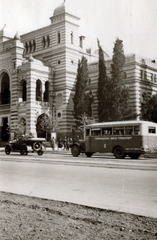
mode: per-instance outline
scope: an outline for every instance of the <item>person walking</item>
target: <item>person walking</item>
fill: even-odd
[[[51,147],[54,151],[55,147],[55,140],[53,136],[51,139]]]
[[[58,142],[58,150],[61,150],[62,149],[64,144],[63,145],[63,141],[61,137]]]
[[[67,144],[66,149],[69,150],[70,146],[70,139],[71,138],[67,137]]]
[[[67,137],[65,135],[64,140],[64,150],[67,150]]]

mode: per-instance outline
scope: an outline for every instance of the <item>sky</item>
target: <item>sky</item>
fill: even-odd
[[[66,0],[67,8],[69,11],[80,18],[80,25],[79,34],[86,36],[86,46],[91,47],[93,51],[97,49],[97,38],[98,38],[103,49],[112,57],[114,44],[117,37],[122,40],[123,40],[124,52],[126,54],[134,53],[152,59],[157,59],[157,0]],[[20,35],[46,26],[50,24],[50,18],[53,14],[54,9],[63,3],[63,0],[0,0],[0,7],[1,11],[0,18],[0,31],[5,25],[5,31],[10,37],[14,37],[17,31]]]

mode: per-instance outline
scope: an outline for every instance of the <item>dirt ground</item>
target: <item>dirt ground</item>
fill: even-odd
[[[0,192],[0,240],[34,240],[38,239],[45,240],[57,240],[61,239],[74,240],[106,240],[117,239],[115,240],[124,239],[131,240],[135,239],[140,240],[152,240],[157,239],[157,219],[153,218],[118,212],[82,206],[74,204],[26,196]]]

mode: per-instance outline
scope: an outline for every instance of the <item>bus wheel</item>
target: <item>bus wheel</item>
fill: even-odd
[[[90,152],[86,152],[85,155],[88,157],[90,157],[94,154]]]
[[[76,145],[75,145],[71,148],[71,152],[74,157],[78,157],[80,153],[80,150],[78,146]]]
[[[124,151],[123,150],[120,146],[116,146],[114,149],[114,154],[115,158],[120,159],[124,159],[125,155]]]
[[[138,154],[134,153],[136,154],[131,154],[129,155],[131,159],[138,159],[140,155],[141,154]]]

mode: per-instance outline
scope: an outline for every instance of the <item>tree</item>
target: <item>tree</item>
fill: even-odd
[[[112,61],[111,70],[111,75],[110,84],[109,90],[111,91],[110,94],[109,105],[111,110],[110,113],[110,120],[113,121],[122,120],[126,120],[135,118],[135,114],[132,113],[132,111],[129,106],[129,90],[128,88],[124,86],[123,79],[123,68],[125,61],[125,57],[123,47],[123,41],[118,38],[117,38],[114,44]]]
[[[73,100],[74,104],[74,108],[73,112],[77,127],[81,126],[79,121],[81,117],[82,115],[83,117],[84,113],[88,115],[86,116],[91,116],[91,105],[93,101],[93,99],[92,92],[86,93],[87,83],[88,77],[89,79],[88,72],[87,59],[83,56],[81,60],[78,61],[77,77],[76,82],[76,87],[75,94]]]
[[[17,140],[20,136],[25,135],[26,129],[26,122],[24,121],[19,122],[21,123],[13,122],[10,127],[9,123],[7,129],[8,134],[12,134],[13,132],[14,138],[17,138]]]
[[[78,129],[81,131],[83,139],[85,139],[85,129],[86,125],[90,124],[95,123],[95,121],[92,117],[88,117],[87,114],[85,114],[85,113],[78,118],[80,119],[75,121],[77,121],[79,126]]]
[[[94,97],[91,90],[89,92],[85,93],[85,111],[84,112],[89,116],[87,117],[92,117],[92,105],[94,101]]]
[[[141,116],[142,120],[151,121],[157,123],[157,94],[151,96],[148,92],[144,92],[146,93],[143,93],[143,102],[141,104]]]
[[[106,73],[106,69],[104,57],[104,53],[102,47],[101,48],[99,40],[97,40],[99,49],[99,69],[98,86],[97,94],[98,104],[98,116],[99,122],[101,122],[105,121],[108,109],[106,103],[107,103],[108,87],[108,78]]]
[[[45,132],[48,133],[55,132],[58,128],[58,124],[59,120],[55,117],[54,117],[48,112],[47,114],[45,113],[42,114],[38,117],[36,127],[38,132],[39,128],[40,129]]]
[[[111,70],[112,79],[114,79],[114,83],[117,84],[121,84],[123,77],[123,68],[125,61],[125,57],[123,47],[123,41],[118,38],[117,38],[114,44],[113,53],[112,61]]]
[[[124,54],[122,41],[118,39],[116,39],[116,41],[114,45],[112,62],[111,69],[111,78],[108,77],[106,73],[106,69],[103,50],[102,49],[98,39],[99,55],[99,68],[98,89],[97,93],[98,103],[98,114],[99,122],[115,121],[120,120],[125,120],[130,119],[133,117],[132,112],[129,107],[129,92],[128,88],[124,86],[123,81],[123,68],[125,61],[125,56]]]

